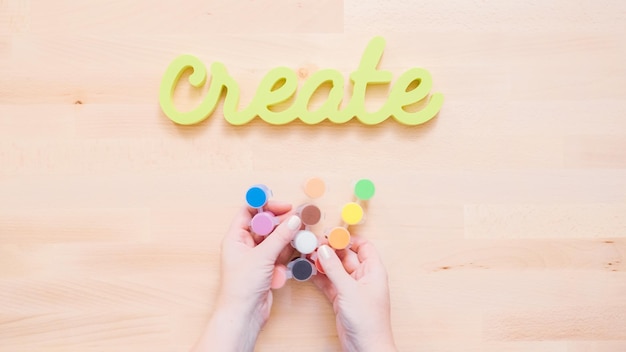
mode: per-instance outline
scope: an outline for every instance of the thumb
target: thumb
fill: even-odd
[[[327,245],[323,245],[319,247],[318,251],[320,262],[328,279],[333,283],[338,292],[342,292],[354,281],[350,275],[346,271],[336,253]]]
[[[301,220],[297,215],[293,215],[276,227],[276,229],[261,242],[257,247],[262,247],[261,250],[262,254],[265,258],[269,258],[274,263],[284,248],[289,245],[295,234],[301,225]]]

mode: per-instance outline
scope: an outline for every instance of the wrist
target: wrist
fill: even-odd
[[[359,351],[368,352],[397,352],[397,349],[393,340],[389,340],[391,341],[382,341],[370,344],[366,344],[365,348],[359,349]]]
[[[393,340],[383,342],[373,346],[370,350],[372,351],[381,352],[397,352],[397,349]]]
[[[226,301],[218,300],[219,304],[215,308],[214,312],[211,318],[211,322],[219,325],[228,324],[230,325],[229,330],[240,333],[254,333],[255,339],[265,322],[259,311],[259,306],[248,302],[244,302]]]
[[[253,351],[258,335],[264,322],[246,306],[228,303],[219,303],[215,308],[202,338],[193,351]]]
[[[397,351],[391,330],[387,331],[381,331],[377,333],[370,334],[365,338],[361,340],[360,348],[357,350],[368,352],[370,351],[375,352],[393,352]]]

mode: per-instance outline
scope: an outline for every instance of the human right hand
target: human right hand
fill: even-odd
[[[364,239],[354,238],[351,248],[336,252],[326,245],[322,245],[318,250],[319,259],[326,275],[316,275],[313,279],[315,284],[326,296],[332,304],[336,317],[336,324],[338,335],[344,351],[396,351],[391,327],[390,312],[390,303],[387,273],[374,246]]]

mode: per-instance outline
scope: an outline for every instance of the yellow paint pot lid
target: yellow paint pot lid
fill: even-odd
[[[361,222],[364,214],[363,209],[359,204],[352,202],[345,204],[341,213],[342,220],[349,225],[353,225],[357,224]]]

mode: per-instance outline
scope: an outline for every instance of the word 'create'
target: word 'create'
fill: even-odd
[[[298,77],[294,70],[284,67],[278,67],[269,71],[261,81],[251,102],[246,108],[238,110],[240,90],[238,83],[230,76],[222,63],[214,62],[210,70],[212,76],[208,92],[199,105],[190,111],[179,111],[174,105],[173,94],[183,73],[190,69],[189,82],[194,88],[201,88],[205,85],[207,77],[207,68],[197,57],[190,55],[181,55],[170,64],[165,73],[160,86],[159,99],[161,107],[166,116],[176,123],[184,125],[192,125],[201,122],[213,113],[224,90],[226,91],[224,102],[224,118],[232,125],[242,125],[248,123],[257,116],[268,123],[278,125],[287,124],[298,118],[306,124],[317,124],[327,119],[334,123],[345,123],[355,117],[361,122],[368,125],[378,124],[390,117],[405,125],[417,125],[429,121],[439,112],[443,102],[443,94],[434,92],[419,111],[407,111],[406,107],[420,102],[428,97],[432,84],[432,78],[427,70],[420,68],[412,68],[403,73],[396,81],[389,91],[388,99],[378,111],[372,112],[365,111],[365,95],[368,84],[389,84],[392,79],[392,72],[377,68],[383,53],[386,41],[381,37],[374,37],[367,46],[357,69],[351,73],[352,93],[345,107],[341,107],[344,96],[344,79],[339,71],[332,69],[324,69],[314,72],[304,83],[290,106],[281,111],[272,111],[271,107],[292,98],[298,88]],[[321,106],[313,111],[309,110],[309,100],[320,87],[326,84],[331,85],[328,97]]]

